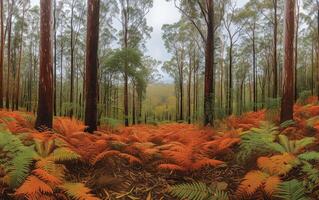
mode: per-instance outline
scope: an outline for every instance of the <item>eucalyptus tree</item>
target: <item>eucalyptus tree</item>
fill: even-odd
[[[227,1],[219,0],[194,0],[190,1],[186,0],[173,0],[176,6],[188,20],[192,23],[199,33],[200,36],[205,47],[205,69],[204,92],[204,125],[214,125],[214,115],[215,97],[214,68],[215,58],[214,51],[216,47],[215,42],[215,34],[221,23],[222,18],[224,13],[224,6]]]
[[[52,0],[40,0],[40,6],[41,10],[40,15],[41,16],[40,20],[40,65],[39,88],[39,95],[37,115],[35,127],[38,129],[42,129],[44,127],[48,128],[52,128],[53,118],[53,79],[52,81],[53,73],[53,63],[52,32],[52,28],[53,23],[52,14],[53,9],[52,8]]]
[[[120,17],[119,15],[118,20],[123,28],[119,33],[120,39],[120,43],[123,48],[145,48],[144,43],[146,38],[150,37],[150,33],[153,29],[147,25],[146,16],[152,7],[153,5],[153,0],[118,0],[117,3],[120,13]],[[129,120],[128,116],[129,112],[128,103],[128,96],[129,68],[128,63],[124,63],[124,118],[125,126],[129,126]]]
[[[184,77],[186,66],[185,60],[187,55],[187,50],[188,46],[187,41],[189,40],[188,36],[187,27],[188,25],[182,20],[174,24],[170,25],[166,24],[162,26],[163,33],[162,37],[164,41],[165,46],[168,51],[168,52],[173,54],[172,62],[173,62],[177,70],[177,73],[170,73],[174,76],[178,75],[175,78],[178,80],[177,85],[178,83],[179,101],[179,120],[183,120],[184,119],[184,115],[183,111],[184,105],[183,98],[184,100]],[[171,70],[167,65],[164,69],[167,71]]]
[[[233,1],[229,1],[229,2],[226,6],[226,11],[225,15],[223,19],[223,24],[228,36],[229,46],[228,56],[229,58],[229,66],[228,64],[229,70],[228,68],[229,79],[227,97],[227,111],[228,115],[231,115],[233,111],[233,100],[232,96],[233,84],[233,71],[232,73],[233,65],[233,49],[236,44],[240,38],[239,35],[243,27],[238,24],[236,5]]]
[[[241,10],[238,17],[241,18],[241,27],[242,25],[245,32],[246,37],[251,41],[252,51],[252,58],[253,90],[253,110],[257,112],[257,98],[258,94],[257,81],[257,46],[256,42],[257,38],[258,21],[261,14],[257,12],[257,4],[256,0],[250,0]]]
[[[97,113],[98,83],[97,78],[98,74],[98,52],[99,32],[99,28],[100,0],[88,0],[87,5],[87,27],[86,50],[86,61],[85,86],[86,90],[85,119],[85,123],[88,132],[92,133],[97,130]]]
[[[285,0],[285,32],[284,55],[284,64],[283,95],[281,105],[281,113],[280,118],[281,122],[285,122],[285,121],[293,119],[293,106],[294,102],[293,79],[294,73],[293,75],[294,55],[294,39],[295,33],[294,35],[295,29],[295,0]]]

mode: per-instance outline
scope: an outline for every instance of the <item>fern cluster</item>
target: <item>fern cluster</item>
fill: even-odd
[[[216,189],[217,188],[214,189],[201,182],[194,182],[192,183],[186,183],[172,186],[169,190],[169,193],[173,196],[179,199],[184,200],[182,199],[195,200],[229,200],[227,193],[223,191]]]
[[[2,178],[4,183],[6,183],[10,188],[14,188],[18,186],[25,180],[28,175],[30,170],[30,166],[35,156],[35,152],[32,147],[25,146],[18,137],[5,130],[1,128],[0,131],[0,167],[3,168],[6,175]]]

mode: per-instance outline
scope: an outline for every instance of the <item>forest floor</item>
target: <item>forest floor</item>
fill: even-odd
[[[214,199],[218,200],[229,199],[288,199],[294,195],[307,198],[318,199],[319,168],[318,138],[319,134],[319,106],[308,100],[307,105],[295,105],[294,122],[278,123],[276,112],[262,110],[258,112],[250,112],[237,117],[233,116],[217,123],[214,129],[185,124],[138,125],[130,127],[120,127],[113,129],[103,126],[94,134],[83,133],[85,127],[82,122],[67,118],[55,118],[53,130],[46,130],[39,132],[34,129],[34,117],[31,113],[0,111],[0,123],[2,127],[0,133],[0,199],[111,199],[173,200],[178,199]],[[30,156],[25,152],[31,152]],[[177,186],[186,183],[190,184]]]

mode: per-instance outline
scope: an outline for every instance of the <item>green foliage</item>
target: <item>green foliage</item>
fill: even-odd
[[[180,199],[197,200],[227,200],[229,199],[226,193],[222,191],[210,188],[206,184],[199,182],[196,182],[192,183],[188,183],[172,186],[169,191],[170,194]]]
[[[261,155],[266,153],[275,152],[282,152],[282,146],[275,142],[276,138],[276,137],[279,133],[277,129],[278,128],[273,125],[264,123],[260,128],[253,128],[250,130],[246,132],[241,136],[240,151],[238,155],[238,157],[241,161],[245,161],[249,158],[254,154],[257,155]]]
[[[287,181],[280,184],[278,188],[278,192],[276,193],[275,197],[277,197],[284,200],[306,200],[310,199],[306,197],[305,190],[303,183],[295,179],[292,180],[288,181]]]
[[[304,180],[304,184],[307,189],[308,192],[312,192],[317,185],[318,187],[319,181],[319,170],[315,168],[311,164],[307,162],[303,162],[302,171],[304,173],[307,175],[305,179]]]
[[[311,151],[310,152],[306,152],[299,155],[298,156],[299,159],[307,161],[318,160],[319,160],[319,152]]]
[[[34,159],[35,152],[33,151],[32,147],[25,146],[18,137],[5,130],[0,130],[0,165],[5,171],[8,176],[7,183],[11,188],[16,188],[25,180],[29,173],[29,168],[31,164]]]

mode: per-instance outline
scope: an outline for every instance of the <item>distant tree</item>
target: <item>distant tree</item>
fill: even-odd
[[[85,124],[89,133],[92,133],[97,130],[97,109],[98,87],[97,73],[98,71],[98,52],[99,30],[99,20],[100,0],[88,0],[87,5],[88,5],[87,22],[87,28],[86,51],[86,71],[85,76],[86,74],[85,80],[86,84],[85,89],[86,87],[86,96],[85,117]]]
[[[294,35],[295,29],[295,0],[285,0],[285,33],[284,56],[284,60],[283,89],[283,93],[281,109],[281,122],[284,122],[288,120],[292,120],[293,118],[294,91],[293,79],[294,71],[294,39],[295,33]]]
[[[48,128],[52,128],[53,116],[53,60],[52,55],[53,57],[52,40],[52,27],[53,23],[52,14],[52,0],[40,0],[41,17],[40,20],[40,64],[39,87],[39,91],[38,106],[36,122],[35,128],[40,129],[44,127]]]

